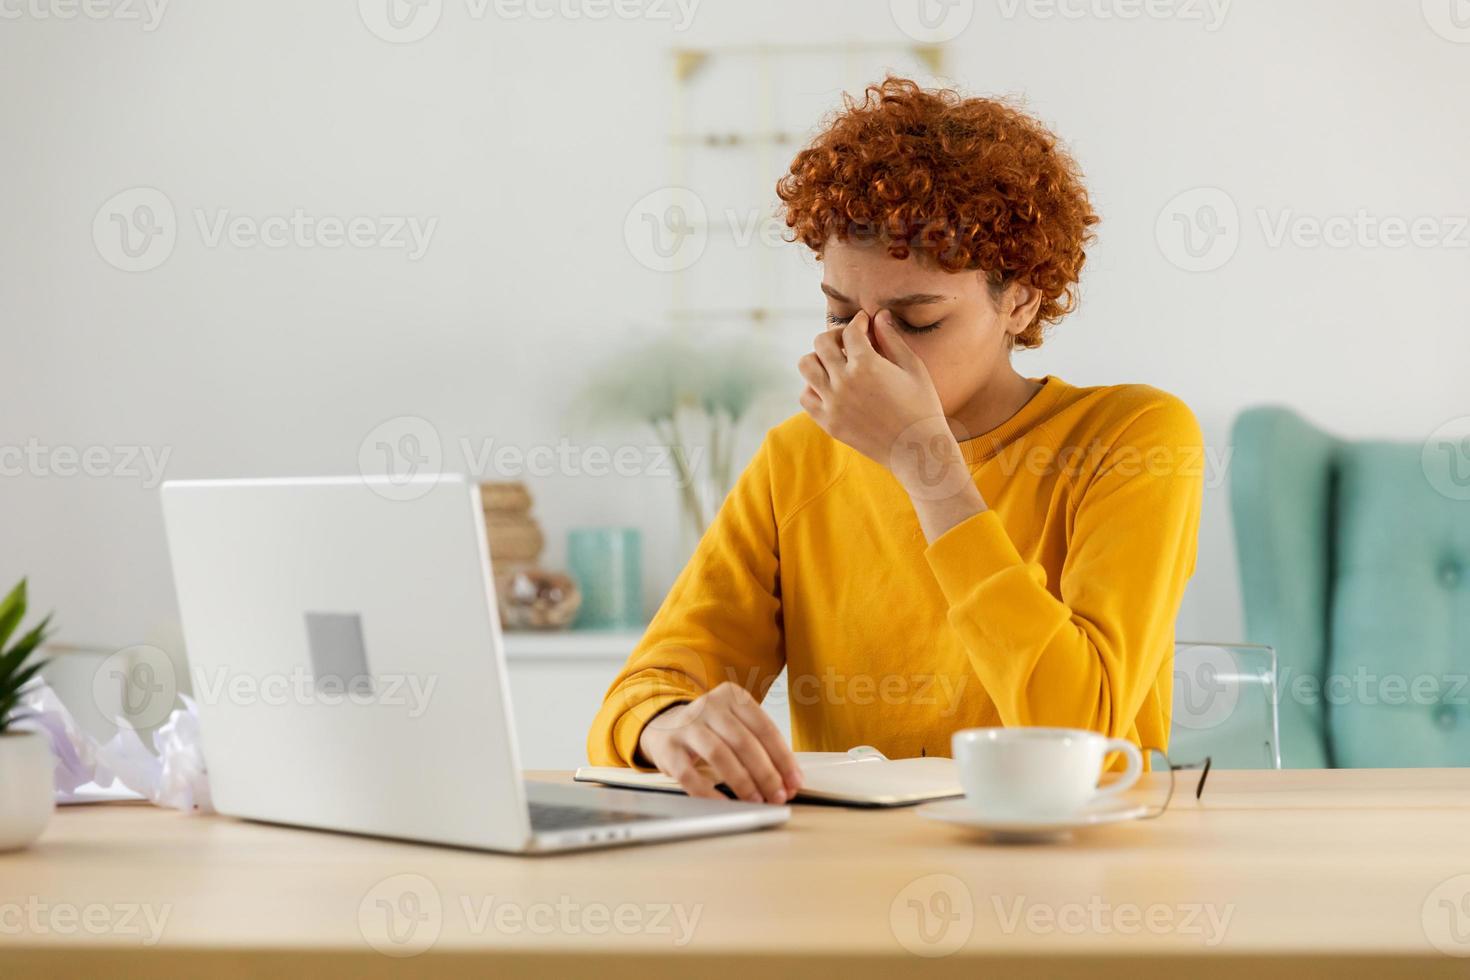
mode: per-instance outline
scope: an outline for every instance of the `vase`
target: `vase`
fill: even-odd
[[[643,625],[642,593],[641,539],[638,530],[629,528],[582,528],[569,531],[567,551],[569,569],[581,588],[582,599],[575,625],[578,629],[615,630],[636,628]]]
[[[0,852],[22,849],[35,841],[47,826],[55,806],[54,765],[48,737],[34,732],[11,731],[0,734]]]
[[[690,493],[685,497],[686,503],[681,508],[679,540],[685,562],[692,556],[715,520],[729,495],[730,488],[712,477],[702,476],[693,482]]]

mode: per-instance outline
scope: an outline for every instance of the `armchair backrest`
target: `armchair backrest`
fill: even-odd
[[[1470,503],[1443,493],[1434,455],[1419,445],[1344,441],[1318,430],[1287,409],[1270,407],[1248,410],[1236,421],[1230,484],[1248,639],[1275,647],[1279,660],[1281,751],[1286,767],[1470,766],[1470,633]]]
[[[1231,499],[1248,641],[1275,647],[1278,659],[1279,719],[1283,766],[1317,768],[1329,765],[1323,704],[1294,696],[1293,684],[1320,682],[1326,671],[1334,460],[1340,443],[1285,409],[1259,408],[1245,411],[1234,424],[1230,477]]]

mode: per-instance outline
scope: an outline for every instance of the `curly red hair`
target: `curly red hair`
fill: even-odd
[[[983,98],[967,98],[950,89],[926,90],[910,79],[888,76],[882,83],[868,86],[860,103],[850,95],[807,147],[799,152],[777,185],[785,220],[795,237],[820,256],[828,240],[881,243],[895,259],[917,254],[948,271],[981,270],[996,291],[1015,281],[1039,290],[1042,300],[1035,318],[1013,341],[1016,347],[1039,347],[1044,328],[1075,308],[1077,284],[1098,217],[1093,211],[1077,165],[1047,128],[1011,103]]]

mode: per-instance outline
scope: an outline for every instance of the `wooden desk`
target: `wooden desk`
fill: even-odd
[[[1201,804],[1181,792],[1175,810],[1153,822],[1106,828],[1063,845],[987,846],[905,810],[870,812],[802,806],[785,829],[713,839],[539,858],[519,858],[193,817],[136,804],[65,808],[34,850],[0,857],[0,977],[476,976],[557,978],[754,977],[1026,976],[1213,977],[1470,977],[1470,770],[1215,772]],[[419,956],[385,956],[373,943],[398,952],[428,946]],[[387,934],[389,907],[396,911],[399,946]]]

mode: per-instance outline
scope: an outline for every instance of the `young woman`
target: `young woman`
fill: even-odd
[[[758,702],[785,666],[795,749],[835,751],[871,744],[893,758],[948,754],[952,731],[970,726],[1074,726],[1165,748],[1169,728],[1173,623],[1194,562],[1202,482],[1201,435],[1190,409],[1167,393],[1141,385],[1076,388],[1055,377],[1025,378],[1010,364],[1013,349],[1039,347],[1045,329],[1071,310],[1095,215],[1075,164],[1041,124],[1010,105],[890,78],[844,106],[777,184],[788,226],[821,259],[829,325],[800,363],[803,413],[771,430],[605,699],[588,738],[594,764],[657,767],[697,796],[714,796],[719,781],[747,800],[783,803],[801,786],[797,760]]]

